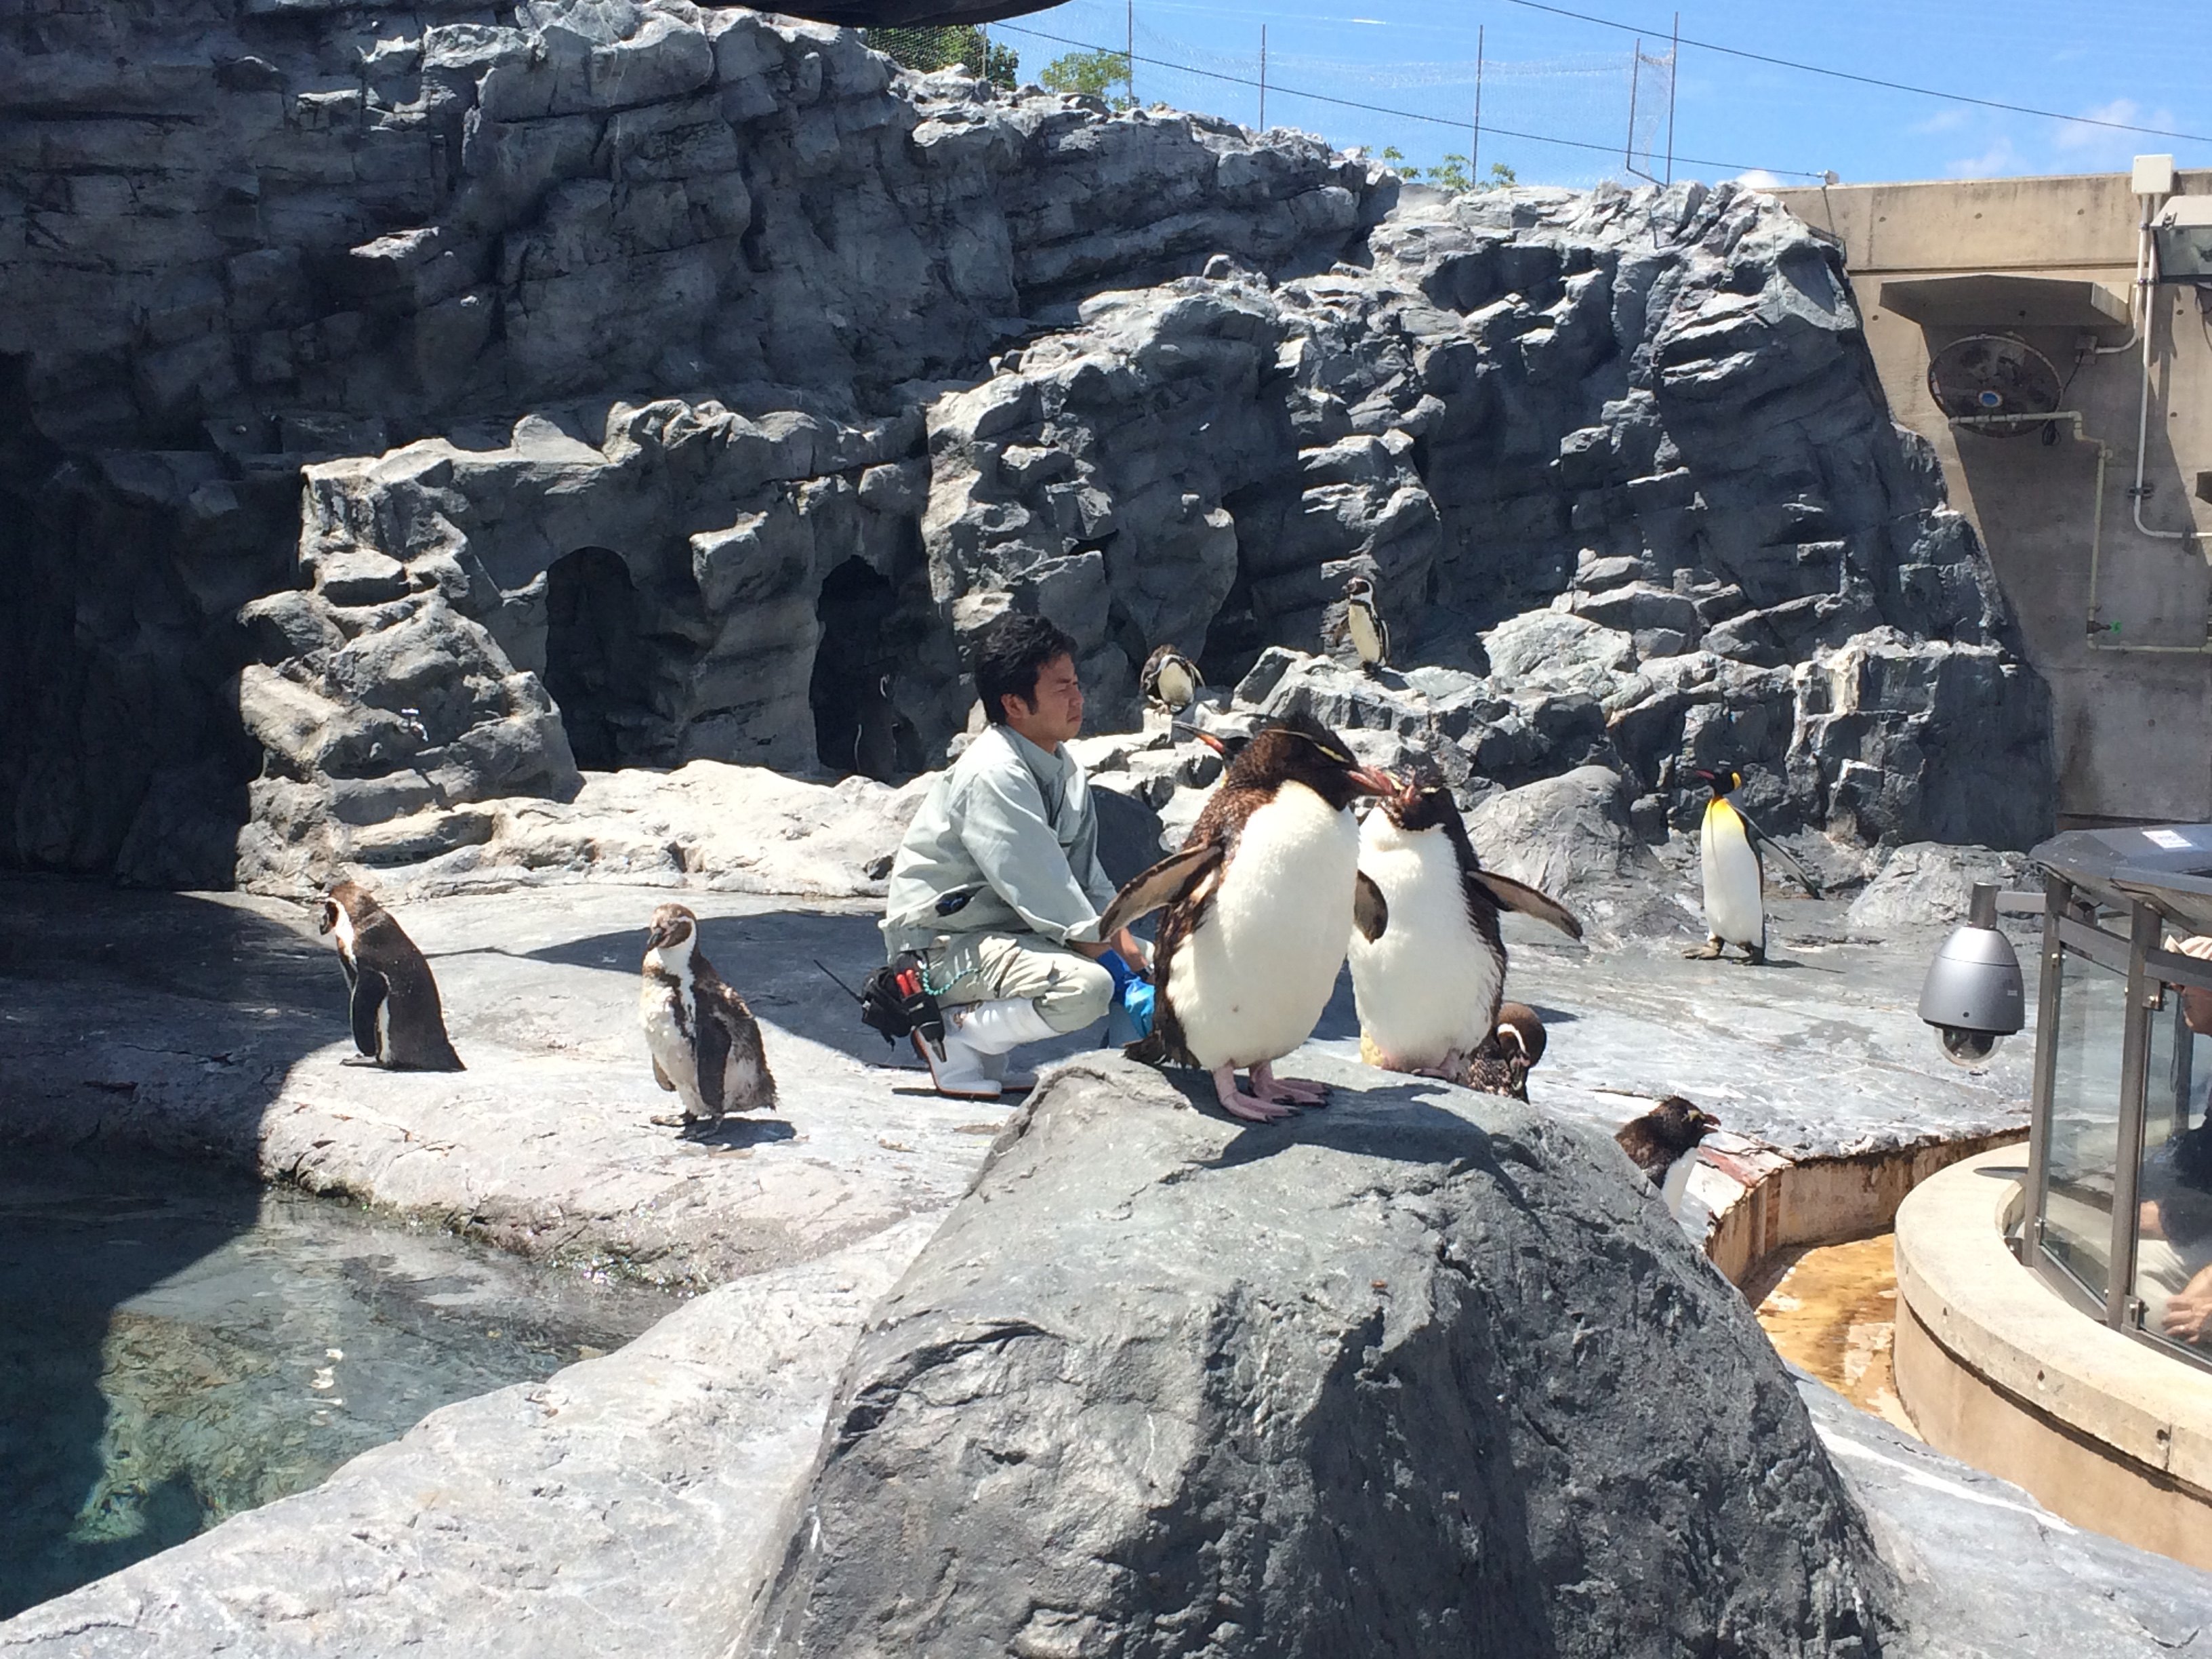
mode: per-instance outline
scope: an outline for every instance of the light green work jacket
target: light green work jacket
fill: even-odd
[[[1100,917],[1116,891],[1097,860],[1097,818],[1085,773],[1065,745],[1052,754],[1004,726],[993,723],[929,789],[892,864],[883,929],[888,954],[925,949],[950,936],[983,932],[1033,933],[1054,942],[1096,942]]]

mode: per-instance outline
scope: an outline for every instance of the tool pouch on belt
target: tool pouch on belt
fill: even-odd
[[[917,1030],[941,1054],[945,1037],[943,1018],[938,1001],[927,988],[922,959],[914,952],[902,952],[889,964],[872,971],[863,982],[860,999],[862,1021],[892,1044]]]

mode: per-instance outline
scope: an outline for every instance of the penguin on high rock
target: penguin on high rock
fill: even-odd
[[[639,1012],[659,1088],[678,1094],[684,1111],[652,1118],[655,1125],[709,1127],[728,1113],[774,1108],[778,1096],[757,1023],[739,994],[723,981],[697,947],[697,917],[683,904],[667,903],[654,910],[647,940]]]
[[[1173,646],[1165,644],[1156,648],[1146,660],[1140,673],[1140,690],[1147,702],[1172,714],[1180,714],[1195,702],[1204,685],[1197,666]]]
[[[465,1069],[446,1033],[438,988],[427,960],[391,915],[362,886],[343,880],[331,888],[321,906],[318,932],[331,936],[349,986],[351,1031],[358,1051],[386,1068],[457,1072]]]
[[[1347,579],[1340,604],[1328,629],[1331,648],[1347,644],[1365,671],[1371,674],[1390,665],[1390,633],[1378,607],[1372,580],[1361,574]]]
[[[897,712],[891,698],[891,675],[884,674],[862,695],[854,744],[854,771],[880,781],[890,781],[896,770],[896,738]]]
[[[1467,1061],[1464,1076],[1457,1079],[1472,1091],[1504,1095],[1527,1101],[1527,1077],[1540,1060],[1547,1043],[1546,1029],[1534,1010],[1523,1003],[1502,1003],[1493,1038]]]
[[[1359,869],[1382,894],[1383,914],[1362,915],[1348,948],[1364,1057],[1376,1066],[1467,1082],[1478,1054],[1498,1062],[1488,1082],[1512,1079],[1511,1056],[1500,1048],[1501,1001],[1507,957],[1498,922],[1502,909],[1522,911],[1579,939],[1582,925],[1565,907],[1534,889],[1482,868],[1455,802],[1436,763],[1423,756],[1401,770],[1401,784],[1369,814],[1362,831]],[[1529,1011],[1533,1039],[1516,1024],[1510,1039],[1527,1067],[1529,1042],[1540,1047],[1543,1028]]]
[[[1719,1127],[1718,1120],[1682,1097],[1670,1094],[1649,1112],[1621,1127],[1615,1133],[1616,1141],[1648,1180],[1659,1190],[1670,1212],[1679,1219],[1697,1146],[1711,1130]]]
[[[1291,1105],[1324,1103],[1321,1085],[1273,1076],[1271,1066],[1308,1038],[1327,1006],[1345,957],[1356,910],[1371,921],[1383,900],[1359,872],[1359,832],[1350,807],[1358,794],[1389,793],[1394,780],[1360,764],[1340,737],[1302,713],[1267,723],[1236,753],[1181,850],[1136,876],[1112,902],[1100,927],[1103,938],[1164,907],[1154,950],[1155,1016],[1152,1032],[1125,1052],[1148,1063],[1198,1066],[1212,1073],[1220,1105],[1234,1117],[1261,1123],[1289,1115]],[[1237,1069],[1249,1070],[1250,1091],[1238,1087]]]
[[[1720,957],[1727,943],[1740,945],[1750,964],[1764,963],[1765,946],[1762,847],[1771,848],[1814,897],[1822,896],[1819,885],[1789,851],[1759,829],[1729,797],[1742,783],[1741,771],[1729,765],[1715,769],[1697,769],[1693,775],[1707,781],[1711,792],[1701,821],[1700,844],[1705,913],[1709,937],[1705,945],[1684,952],[1690,959],[1710,960]]]

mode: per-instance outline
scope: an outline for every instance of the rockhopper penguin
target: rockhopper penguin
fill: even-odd
[[[388,1068],[448,1071],[465,1070],[445,1030],[439,993],[428,961],[397,922],[364,888],[346,880],[331,887],[321,907],[318,931],[332,938],[349,990],[351,1030],[358,1051]]]
[[[1743,781],[1739,769],[1726,767],[1696,769],[1695,775],[1707,781],[1711,792],[1701,821],[1700,846],[1705,911],[1709,936],[1705,945],[1684,952],[1686,957],[1705,961],[1720,957],[1725,944],[1739,945],[1750,964],[1761,964],[1766,960],[1761,845],[1773,848],[1814,897],[1820,897],[1820,886],[1788,851],[1764,833],[1729,797]]]
[[[710,1127],[726,1113],[774,1108],[777,1097],[758,1025],[742,998],[721,979],[697,947],[697,918],[689,908],[669,902],[655,909],[647,940],[639,1012],[659,1087],[678,1094],[684,1109],[680,1115],[655,1115],[652,1121],[663,1126]]]
[[[1358,915],[1350,945],[1350,962],[1364,1059],[1386,1069],[1435,1075],[1472,1086],[1470,1066],[1480,1052],[1506,1063],[1513,1057],[1497,1053],[1506,952],[1498,921],[1501,909],[1521,910],[1579,939],[1581,923],[1565,907],[1530,887],[1482,869],[1455,802],[1435,763],[1425,756],[1401,769],[1401,784],[1370,812],[1361,834],[1359,870],[1382,895],[1383,914]],[[1522,1055],[1521,1077],[1531,1063],[1523,1035],[1516,1028],[1511,1041]],[[1484,1075],[1490,1082],[1511,1078],[1510,1064]],[[1538,1044],[1543,1029],[1530,1013]]]
[[[1155,649],[1147,659],[1140,672],[1140,690],[1147,702],[1174,714],[1187,709],[1197,698],[1204,684],[1196,665],[1171,645],[1163,645]]]
[[[1235,756],[1181,850],[1133,878],[1110,906],[1099,930],[1104,938],[1164,906],[1154,951],[1155,1022],[1152,1033],[1126,1052],[1148,1062],[1199,1066],[1211,1072],[1223,1109],[1244,1121],[1267,1121],[1290,1115],[1288,1103],[1320,1104],[1326,1097],[1320,1085],[1273,1077],[1272,1063],[1307,1039],[1325,1008],[1343,963],[1353,919],[1355,888],[1364,885],[1363,907],[1382,902],[1358,873],[1359,834],[1349,807],[1358,794],[1388,793],[1394,781],[1358,763],[1341,738],[1310,718],[1298,714],[1266,725]],[[1249,1068],[1252,1089],[1240,1090],[1235,1073]]]
[[[1680,1096],[1668,1096],[1650,1111],[1618,1129],[1614,1138],[1638,1169],[1659,1190],[1671,1213],[1679,1218],[1696,1147],[1708,1132],[1719,1127],[1717,1120]]]

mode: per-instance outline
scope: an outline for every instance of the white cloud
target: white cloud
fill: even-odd
[[[1747,187],[1759,190],[1774,190],[1784,188],[1784,181],[1775,174],[1763,168],[1752,168],[1736,176],[1735,182]]]
[[[1941,112],[1922,121],[1912,124],[1907,130],[1911,134],[1924,136],[1957,131],[1966,125],[1970,118],[1968,112],[1962,108],[1954,107]]]
[[[2108,143],[2124,136],[2115,132],[2110,128],[2089,124],[2095,122],[2116,122],[2134,125],[2170,125],[2170,118],[2146,123],[2142,122],[2141,107],[2131,98],[2121,97],[2086,112],[2086,121],[2070,121],[2060,126],[2053,138],[2054,146],[2062,150],[2075,149]]]
[[[2084,112],[2088,118],[2063,123],[2051,136],[2051,147],[2064,166],[2074,170],[2117,170],[2125,168],[2137,153],[2157,152],[2172,148],[2172,142],[2145,133],[2124,131],[2093,122],[2115,122],[2171,130],[2179,125],[2173,112],[2166,106],[2147,110],[2130,98],[2121,97]]]
[[[2028,168],[2010,139],[2000,135],[1981,155],[1954,160],[1945,169],[1947,176],[1965,179],[1984,178],[2027,172]]]

